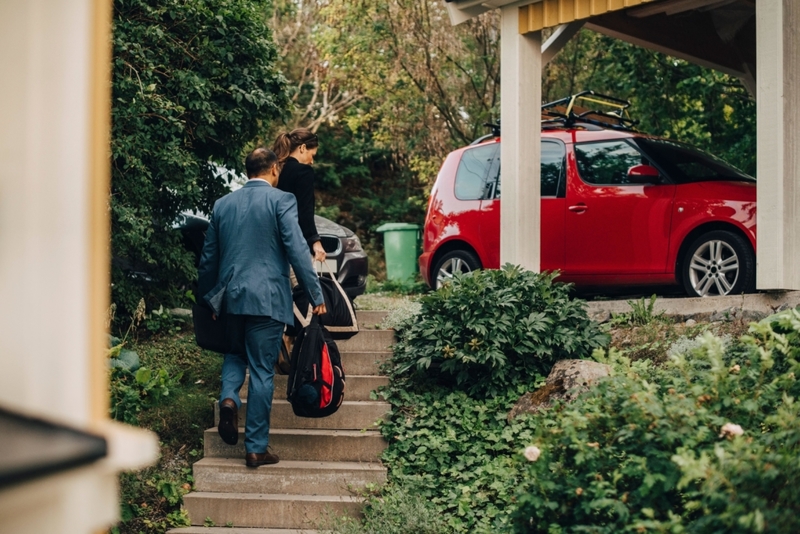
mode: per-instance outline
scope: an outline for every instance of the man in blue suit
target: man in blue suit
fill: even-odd
[[[263,148],[257,148],[247,156],[245,164],[249,180],[244,187],[217,200],[214,206],[200,261],[198,287],[199,293],[215,310],[224,307],[224,312],[244,322],[244,343],[246,355],[226,354],[223,362],[219,433],[225,443],[234,444],[238,441],[238,409],[242,403],[238,393],[244,382],[246,369],[251,369],[245,434],[246,464],[251,467],[279,462],[278,456],[268,451],[269,426],[273,392],[273,376],[285,325],[294,322],[289,274],[290,263],[306,292],[316,314],[325,313],[325,305],[317,276],[299,226],[295,196],[276,189],[279,173],[275,153]]]

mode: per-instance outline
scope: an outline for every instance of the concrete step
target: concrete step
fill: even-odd
[[[360,498],[349,496],[298,495],[286,495],[243,493],[226,493],[194,492],[184,496],[184,507],[187,511],[192,525],[203,525],[207,518],[217,525],[232,525],[238,527],[257,527],[307,529],[316,527],[316,523],[329,511],[341,515],[345,514],[360,517],[364,501]]]
[[[390,405],[384,402],[374,401],[345,401],[336,413],[326,417],[316,418],[299,417],[294,414],[290,403],[282,399],[274,399],[270,419],[270,427],[277,429],[335,429],[350,430],[373,429],[376,421],[383,419],[390,410]],[[248,401],[243,399],[239,412],[239,426],[245,426]],[[219,423],[219,408],[218,401],[215,405],[215,425]]]
[[[341,354],[343,366],[346,376],[354,375],[381,376],[380,364],[390,359],[392,354],[392,351],[378,351],[368,350],[364,351],[351,350]]]
[[[367,329],[378,329],[389,313],[388,311],[357,311],[356,312],[360,330]]]
[[[352,489],[361,489],[370,484],[383,484],[386,479],[386,469],[379,463],[282,461],[277,464],[261,466],[257,468],[247,468],[243,459],[213,458],[204,458],[193,465],[194,484],[196,491],[206,492],[233,493],[246,489],[250,493],[276,493],[294,495],[352,495]]]
[[[242,528],[194,526],[192,527],[177,528],[167,531],[167,534],[321,534],[316,530],[311,530],[259,528]]]
[[[360,330],[359,333],[349,339],[336,341],[337,349],[342,353],[356,351],[388,351],[395,341],[395,334],[394,330],[367,330]]]
[[[273,428],[270,432],[270,450],[284,460],[343,462],[377,462],[387,444],[380,432],[374,430],[368,431],[339,430],[295,429],[282,430]],[[229,445],[223,442],[219,436],[216,427],[204,431],[204,456],[243,459],[245,454],[244,443],[244,428],[239,428],[239,442],[235,445]]]
[[[346,369],[346,380],[345,399],[348,401],[367,401],[371,400],[370,393],[382,386],[388,385],[388,377],[373,375],[360,375],[350,374],[348,369]],[[285,398],[286,394],[288,379],[288,375],[276,375],[274,380],[275,390],[275,398]]]
[[[377,387],[388,383],[388,379],[380,374],[380,363],[388,360],[392,355],[391,351],[352,351],[341,355],[348,385],[348,400],[365,400],[369,399],[368,393]],[[288,380],[288,375],[275,374],[275,391],[279,393],[286,391],[286,384]],[[240,391],[240,398],[244,399],[248,396],[249,376],[248,370],[242,389]],[[350,395],[357,395],[364,396],[364,392],[367,392],[365,399],[357,398],[350,399]],[[358,384],[361,379],[365,380],[363,384]],[[358,388],[355,394],[351,388]],[[352,385],[351,379],[355,379]]]

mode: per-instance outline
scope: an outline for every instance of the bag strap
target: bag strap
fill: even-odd
[[[350,314],[351,320],[353,327],[358,328],[357,319],[354,310],[353,304],[336,277],[335,277],[329,268],[328,271],[324,271],[319,273],[320,277],[327,272],[327,273],[344,300],[348,305],[348,310]],[[327,258],[324,263],[327,265]]]

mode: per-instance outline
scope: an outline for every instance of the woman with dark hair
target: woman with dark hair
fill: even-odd
[[[297,201],[298,214],[300,227],[315,261],[324,261],[326,257],[314,220],[315,205],[314,186],[315,176],[312,166],[319,144],[316,134],[305,128],[298,128],[288,133],[283,133],[278,136],[274,144],[273,149],[282,168],[277,187],[281,190],[293,194]]]

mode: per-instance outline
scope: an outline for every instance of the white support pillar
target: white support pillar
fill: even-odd
[[[541,32],[519,35],[519,8],[513,5],[501,8],[501,163],[502,181],[500,259],[501,264],[513,263],[535,272],[540,271],[540,182],[541,78]]]
[[[757,288],[762,289],[800,289],[800,3],[795,0],[760,0],[756,5],[757,31],[757,169],[758,182],[757,207]]]

